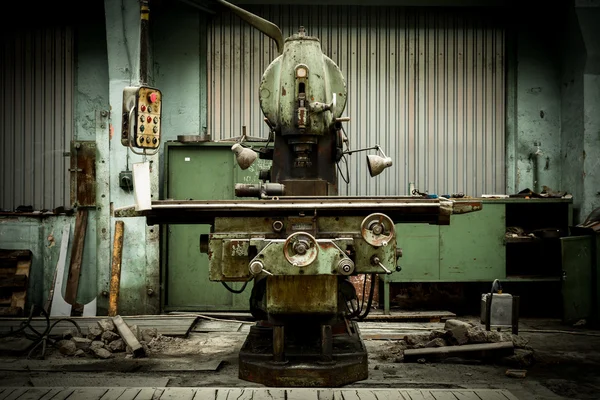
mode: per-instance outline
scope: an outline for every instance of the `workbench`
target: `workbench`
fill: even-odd
[[[482,200],[482,210],[476,212],[450,216],[450,225],[408,224],[397,224],[398,246],[404,251],[399,263],[403,270],[383,277],[384,313],[389,314],[390,306],[390,284],[400,282],[492,282],[495,278],[504,281],[561,281],[561,251],[559,242],[545,241],[526,235],[506,237],[507,227],[522,227],[526,232],[538,229],[558,228],[565,236],[572,223],[572,198],[470,198],[463,201]]]

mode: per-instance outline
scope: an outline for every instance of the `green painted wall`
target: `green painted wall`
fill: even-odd
[[[583,165],[585,157],[583,138],[584,132],[584,110],[583,106],[584,96],[584,85],[583,74],[585,66],[585,48],[575,8],[571,8],[565,13],[564,24],[564,34],[560,43],[562,52],[561,69],[561,159],[562,166],[561,173],[561,186],[572,193],[574,201],[573,205],[574,221],[580,221],[581,208],[583,201]]]
[[[508,102],[507,173],[507,193],[514,193],[527,188],[540,191],[544,185],[556,190],[560,189],[561,166],[560,159],[561,104],[559,75],[560,69],[558,54],[556,50],[558,14],[549,14],[550,18],[538,18],[536,10],[524,9],[514,15],[509,27],[508,39],[510,72],[507,90]],[[535,145],[539,143],[540,155],[535,155],[539,148]]]

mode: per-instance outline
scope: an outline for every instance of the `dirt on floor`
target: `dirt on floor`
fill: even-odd
[[[369,356],[369,376],[366,380],[353,383],[349,387],[442,388],[496,388],[509,390],[519,399],[600,399],[600,331],[577,327],[566,327],[556,320],[527,319],[520,322],[520,331],[516,340],[507,332],[502,340],[511,340],[526,357],[504,357],[488,359],[451,358],[436,361],[423,359],[408,363],[404,358],[405,349],[441,345],[441,341],[431,344],[435,336],[444,337],[445,345],[452,345],[442,334],[444,323],[361,322],[360,327]],[[87,384],[116,386],[129,385],[136,379],[153,382],[166,381],[168,386],[186,386],[255,387],[261,385],[244,381],[238,378],[238,353],[246,337],[247,330],[232,332],[192,332],[187,338],[157,335],[145,343],[149,357],[137,360],[125,351],[115,353],[110,359],[102,360],[88,352],[78,357],[65,355],[53,347],[47,349],[46,360],[25,366],[25,357],[0,356],[0,386],[31,386],[56,378],[57,385],[65,384],[66,371],[72,385]],[[506,376],[507,369],[526,370],[524,377]],[[480,326],[475,318],[459,318],[475,327]]]

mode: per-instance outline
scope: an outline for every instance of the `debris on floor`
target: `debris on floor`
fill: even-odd
[[[526,367],[532,365],[534,358],[534,353],[526,338],[509,332],[487,331],[481,326],[456,319],[450,319],[445,322],[444,329],[435,329],[424,333],[406,334],[402,339],[393,341],[390,347],[381,357],[396,362],[426,362],[458,358],[459,359],[471,359],[475,358],[479,360],[494,359],[502,359],[512,365],[519,367]]]
[[[148,328],[140,330],[136,325],[130,326],[124,322],[122,318],[118,316],[116,317],[99,320],[96,325],[91,325],[80,333],[76,329],[72,328],[66,329],[62,334],[62,339],[56,345],[60,353],[65,356],[72,356],[83,357],[88,356],[103,359],[113,358],[116,353],[125,353],[130,357],[143,357],[149,354],[150,350],[148,344],[159,336],[156,328]]]

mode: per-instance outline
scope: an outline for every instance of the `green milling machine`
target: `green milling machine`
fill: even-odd
[[[217,282],[253,282],[249,309],[256,319],[239,353],[239,378],[269,386],[300,387],[338,387],[368,378],[368,356],[356,322],[366,316],[371,305],[376,274],[390,274],[401,269],[397,265],[401,253],[396,238],[395,225],[401,222],[439,224],[450,224],[450,214],[481,210],[481,202],[470,202],[469,209],[456,210],[451,200],[393,196],[363,197],[338,196],[337,164],[345,154],[371,150],[377,152],[366,157],[371,178],[392,165],[392,160],[384,154],[379,145],[357,150],[350,149],[342,124],[350,120],[343,115],[347,99],[345,78],[336,63],[323,53],[319,39],[306,34],[302,26],[297,33],[284,40],[280,29],[272,23],[225,1],[217,1],[276,42],[279,53],[264,72],[259,89],[259,99],[265,122],[270,130],[269,145],[255,151],[244,144],[243,138],[231,146],[239,167],[246,170],[256,158],[272,160],[271,168],[260,172],[261,184],[236,184],[235,196],[254,199],[213,201],[155,200],[146,208],[121,211],[121,216],[144,216],[148,225],[163,224],[210,224],[212,232],[199,238],[199,251],[208,254],[210,280]],[[121,142],[139,154],[155,154],[160,147],[161,90],[141,85],[125,88],[123,94],[123,121]],[[348,278],[359,274],[370,275],[371,287],[366,309],[361,311],[355,288]]]

